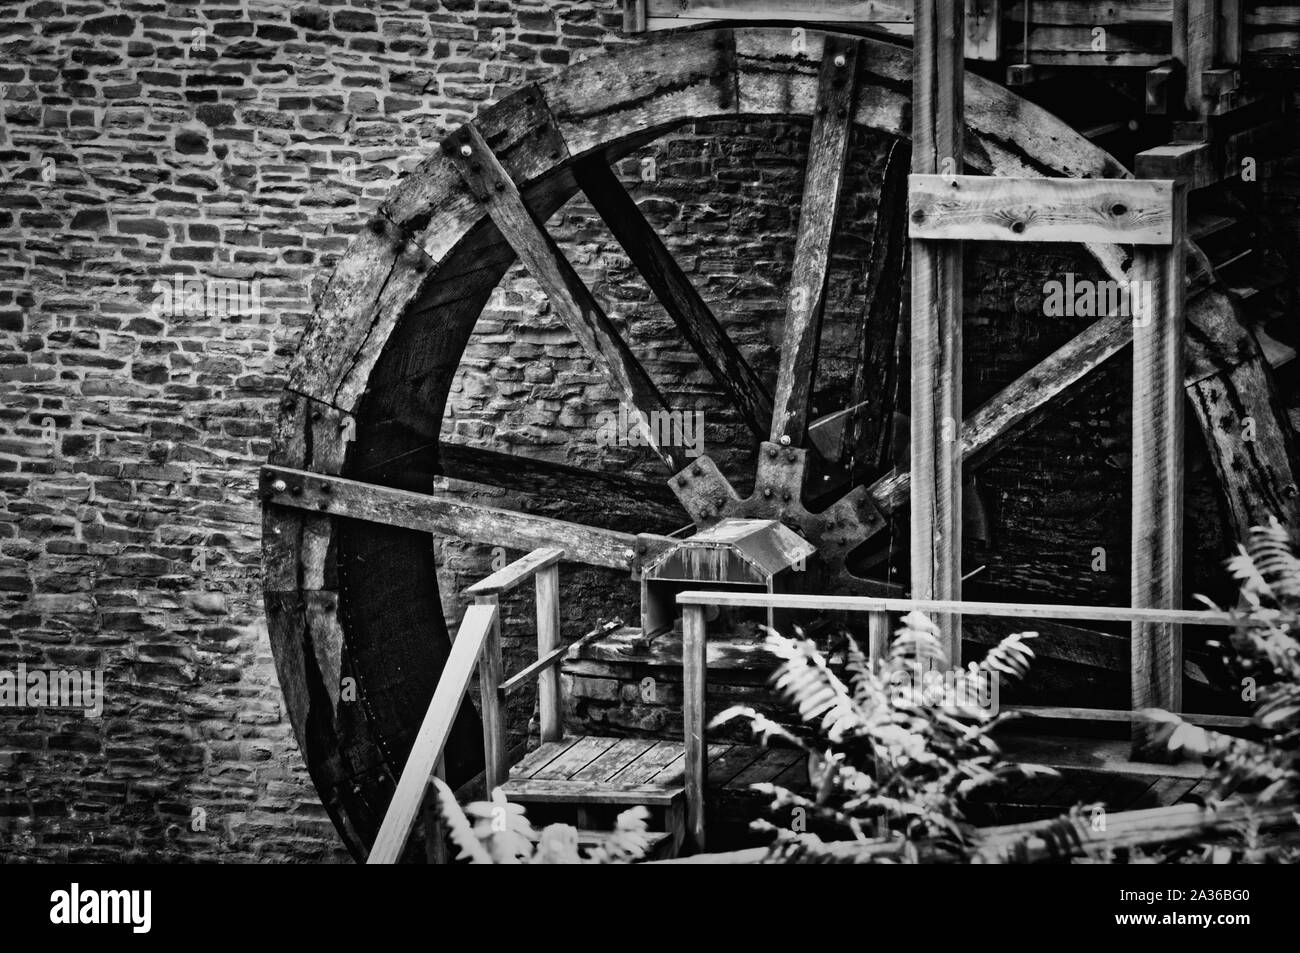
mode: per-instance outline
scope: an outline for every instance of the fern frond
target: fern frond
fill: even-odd
[[[471,864],[492,864],[492,857],[475,834],[473,828],[449,786],[440,778],[432,777],[431,782],[435,785],[440,811],[448,830],[448,835],[454,845],[458,847],[460,852],[455,856],[457,860],[468,858]]]

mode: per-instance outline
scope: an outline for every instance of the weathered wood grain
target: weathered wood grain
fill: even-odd
[[[1148,288],[1146,312],[1135,319],[1133,344],[1131,589],[1133,607],[1175,609],[1183,603],[1184,361],[1186,186],[1180,182],[1173,186],[1172,247],[1160,248],[1139,245],[1135,248],[1134,277]],[[1177,712],[1182,706],[1183,655],[1181,629],[1175,625],[1135,622],[1132,627],[1131,697],[1134,709],[1159,708]],[[1133,724],[1134,755],[1158,757],[1148,724]]]
[[[883,174],[865,286],[867,307],[857,330],[857,360],[846,406],[856,408],[843,428],[839,459],[851,459],[853,474],[874,473],[883,465],[897,402],[898,373],[902,360],[899,332],[905,296],[908,255],[907,226],[907,175],[911,160],[910,142],[901,139],[891,144]]]
[[[322,512],[330,515],[425,531],[511,548],[535,548],[554,546],[564,549],[572,561],[629,570],[637,556],[638,540],[656,548],[676,545],[671,538],[645,534],[638,536],[434,496],[285,468],[268,467],[263,469],[263,488],[270,503]],[[283,490],[276,489],[277,479],[286,483]]]
[[[921,598],[960,599],[962,571],[962,456],[958,439],[962,410],[962,251],[960,243],[915,240],[917,177],[940,173],[953,182],[963,169],[965,76],[961,47],[961,9],[955,5],[916,0],[913,73],[912,175],[909,179],[909,217],[913,231],[911,247],[910,460],[911,476],[909,522],[911,595]],[[960,617],[937,618],[950,665],[961,665]]]
[[[857,86],[858,42],[834,37],[826,39],[809,147],[792,273],[788,289],[782,348],[771,423],[771,442],[799,446],[804,442],[830,263],[830,247],[839,208]]]
[[[910,234],[913,239],[979,240],[1017,242],[1086,242],[1167,245],[1171,243],[1171,208],[1172,186],[1168,181],[1031,179],[951,175],[912,175],[910,179]]]
[[[558,566],[550,565],[538,571],[535,581],[535,592],[537,627],[537,649],[539,661],[561,647],[559,580]],[[541,741],[558,741],[562,734],[560,671],[557,666],[550,665],[538,673],[538,701]]]
[[[686,830],[688,839],[696,852],[705,848],[705,793],[708,774],[705,728],[705,700],[707,676],[707,645],[706,624],[703,606],[684,606],[683,617],[683,641],[682,662],[684,669],[684,697],[683,701],[685,750]]]
[[[464,595],[474,597],[499,594],[510,590],[544,570],[565,558],[565,550],[555,547],[541,547],[530,552],[465,589]]]

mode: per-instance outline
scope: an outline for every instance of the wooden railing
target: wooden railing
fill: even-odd
[[[1142,626],[1165,625],[1176,639],[1181,637],[1181,625],[1232,626],[1239,618],[1225,612],[904,599],[825,595],[792,595],[693,590],[679,593],[676,601],[683,606],[683,663],[687,836],[697,851],[704,848],[704,804],[706,779],[705,694],[707,682],[707,650],[705,611],[710,606],[790,609],[795,610],[864,612],[868,614],[868,655],[873,664],[887,655],[891,636],[891,613],[921,612],[936,615],[997,617],[1011,619],[1047,619],[1102,622],[1128,622],[1137,633]],[[1024,708],[1020,710],[1043,717],[1100,721],[1132,720],[1135,727],[1135,747],[1138,742],[1138,722],[1131,712],[1082,708]],[[1148,681],[1153,676],[1136,652],[1131,675],[1134,700],[1150,697]],[[1226,716],[1184,715],[1185,720],[1217,727],[1243,727],[1249,719]]]
[[[445,777],[442,755],[476,665],[480,675],[485,762],[484,781],[489,792],[508,778],[509,758],[506,746],[504,703],[509,693],[536,676],[539,680],[539,701],[542,741],[561,740],[559,665],[568,647],[560,644],[558,589],[558,564],[566,552],[557,548],[541,548],[530,553],[464,590],[476,602],[467,608],[432,699],[367,860],[369,864],[395,863],[403,850],[428,791],[430,776]],[[504,681],[501,650],[499,596],[527,580],[535,576],[536,592],[538,660]]]

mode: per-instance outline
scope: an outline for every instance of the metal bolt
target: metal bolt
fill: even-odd
[[[845,66],[847,61],[845,55],[840,54],[835,56],[834,61],[834,65],[841,68]]]
[[[725,497],[720,496],[715,499],[715,503],[720,512],[725,504]]]
[[[772,488],[764,488],[762,492],[765,498],[771,498],[773,494]]]
[[[290,489],[291,494],[297,496],[302,494],[303,490],[301,485],[295,483]]]
[[[791,438],[787,435],[782,435],[779,441],[782,446],[789,446],[791,443]]]
[[[768,454],[769,458],[776,458],[778,451],[775,447],[768,449]]]
[[[471,145],[465,144],[460,147],[460,154],[464,157],[468,157],[472,155],[472,151]]]
[[[788,503],[791,499],[791,492],[787,490],[783,492],[782,499]]]
[[[271,486],[272,490],[276,493],[282,493],[286,491],[287,485],[283,479],[276,479]]]
[[[681,475],[677,480],[678,486],[684,487],[687,485],[688,481],[687,477]]]
[[[795,462],[796,457],[793,450],[786,450],[786,460],[789,462]]]
[[[702,472],[702,469],[699,464],[694,464],[691,469],[692,474],[699,476]]]

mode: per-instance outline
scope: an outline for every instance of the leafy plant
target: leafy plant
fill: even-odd
[[[774,740],[803,750],[810,757],[811,797],[769,783],[755,787],[773,797],[773,809],[851,837],[853,845],[823,842],[817,834],[760,821],[754,825],[776,834],[768,859],[783,862],[891,862],[921,859],[919,844],[923,843],[928,859],[969,860],[972,850],[963,808],[973,792],[996,782],[1054,772],[1036,766],[1005,763],[990,733],[1002,718],[980,701],[999,678],[1021,678],[1034,654],[1027,643],[1035,633],[1011,635],[980,661],[945,677],[946,656],[936,625],[915,611],[904,618],[887,658],[877,670],[847,632],[847,683],[838,676],[812,640],[786,638],[768,629],[767,648],[783,660],[771,682],[807,728],[797,733],[744,705],[731,708],[714,718],[714,727],[741,718],[765,744]]]
[[[647,825],[648,811],[643,807],[635,807],[618,814],[614,830],[601,845],[592,848],[584,855],[580,849],[577,829],[567,824],[550,824],[538,832],[528,820],[523,806],[509,802],[499,787],[492,792],[491,800],[471,802],[462,809],[449,786],[437,777],[431,779],[436,786],[439,810],[447,829],[447,836],[459,850],[455,859],[477,864],[589,864],[632,863],[645,858],[650,842]]]
[[[1274,517],[1267,526],[1255,527],[1227,566],[1240,586],[1242,608],[1234,612],[1235,624],[1224,658],[1229,671],[1241,688],[1243,700],[1255,702],[1251,721],[1259,733],[1259,741],[1230,736],[1187,723],[1176,714],[1155,710],[1142,713],[1159,726],[1157,736],[1172,750],[1200,757],[1210,765],[1214,780],[1209,800],[1214,805],[1234,799],[1252,808],[1294,803],[1300,793],[1300,614],[1300,564],[1287,531]],[[1216,863],[1239,859],[1251,862],[1297,860],[1295,851],[1267,846],[1254,819],[1248,819],[1241,829],[1242,850],[1230,853],[1222,844],[1201,847],[1197,856],[1202,860]]]

